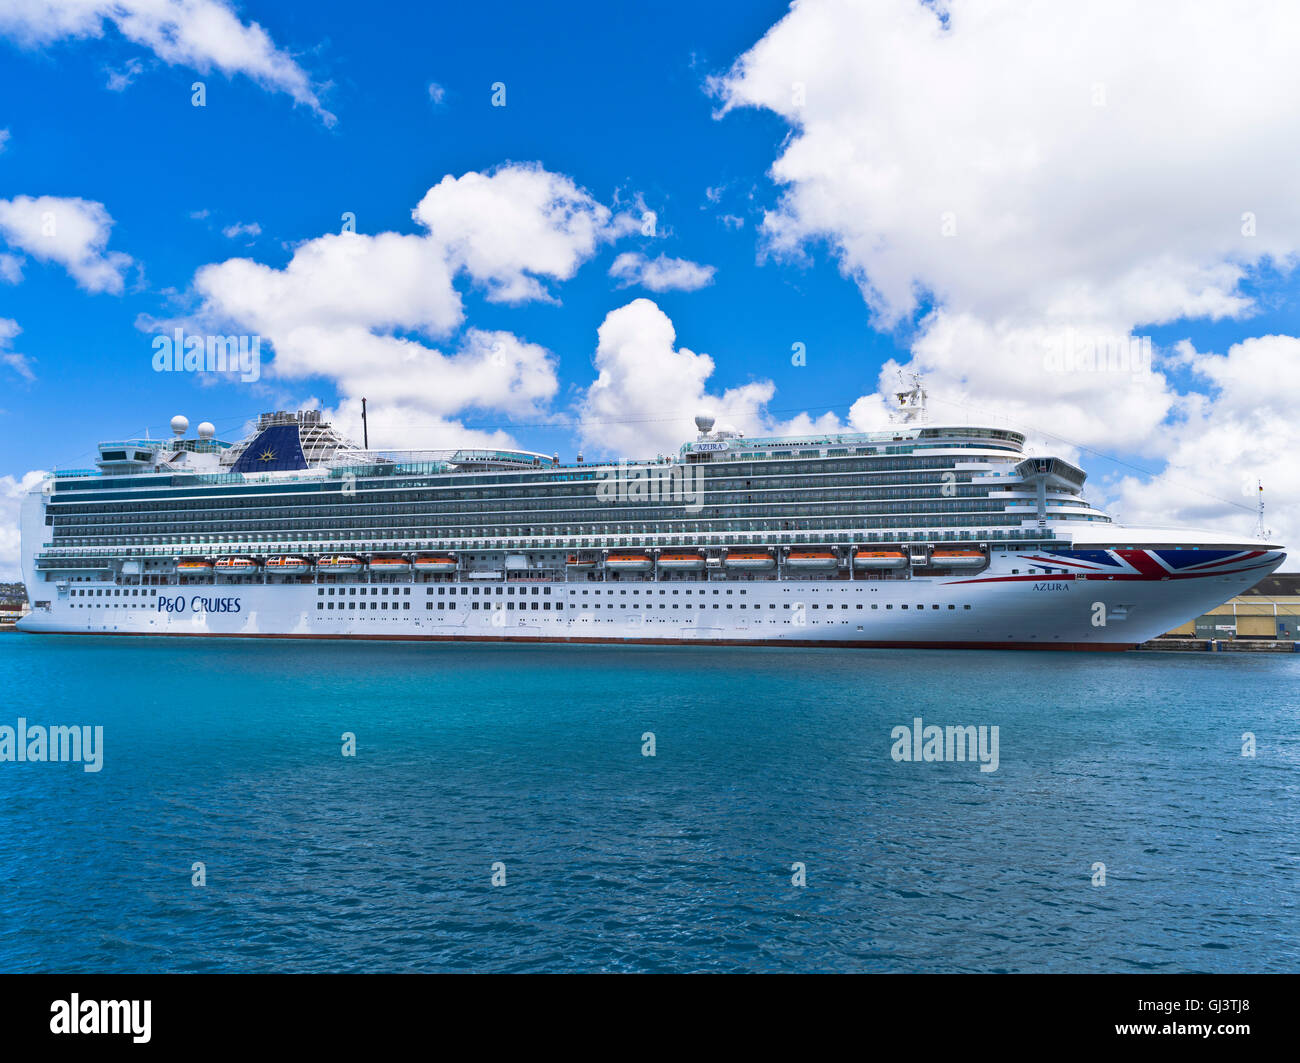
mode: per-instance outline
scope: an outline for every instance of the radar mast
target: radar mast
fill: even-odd
[[[906,375],[900,370],[898,375],[900,390],[895,393],[897,408],[890,413],[891,420],[897,423],[911,423],[922,422],[927,419],[926,399],[927,395],[920,373],[914,371]]]

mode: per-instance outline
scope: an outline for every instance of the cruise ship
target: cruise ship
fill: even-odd
[[[1024,434],[1003,428],[930,423],[920,380],[898,393],[895,422],[883,431],[753,439],[704,415],[678,453],[648,460],[586,463],[521,450],[379,451],[356,446],[313,411],[267,413],[241,443],[220,441],[212,425],[173,418],[174,439],[104,441],[95,468],[54,472],[23,501],[22,569],[33,608],[18,626],[27,632],[123,635],[749,645],[1119,650],[1132,648],[1212,609],[1275,570],[1286,557],[1280,545],[1220,533],[1120,526],[1084,498],[1085,472],[1061,457],[1026,453]]]

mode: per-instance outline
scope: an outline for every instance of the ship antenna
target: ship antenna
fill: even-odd
[[[910,388],[907,379],[900,368],[898,373],[900,390],[895,393],[897,407],[890,415],[892,420],[899,423],[908,423],[925,420],[927,415],[926,406],[927,395],[921,374],[915,371],[910,372]]]
[[[363,448],[368,451],[368,430],[366,404],[367,400],[364,396],[361,401],[362,409],[363,435]]]
[[[1256,532],[1256,538],[1262,540],[1266,539],[1270,537],[1270,530],[1266,528],[1264,518],[1265,508],[1262,481],[1257,480],[1258,497]]]

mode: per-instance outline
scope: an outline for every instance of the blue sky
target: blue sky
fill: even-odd
[[[1234,119],[1184,90],[1207,79],[1196,41],[1237,32],[1212,4],[1180,7],[1194,29],[1171,39],[1156,19],[1104,2],[1097,11],[1123,24],[1095,34],[1064,16],[984,14],[955,1],[943,31],[929,8],[908,0],[810,0],[787,20],[784,3],[539,5],[301,4],[204,0],[228,19],[227,74],[213,65],[217,47],[164,28],[129,29],[97,14],[68,28],[66,4],[56,0],[0,21],[0,239],[2,323],[0,466],[11,501],[32,470],[89,463],[96,440],[165,430],[175,412],[236,439],[258,411],[316,401],[346,421],[373,363],[372,425],[387,446],[414,425],[410,446],[504,433],[530,450],[651,453],[681,439],[699,405],[712,406],[751,432],[821,426],[871,427],[879,417],[882,369],[890,359],[926,370],[937,415],[988,414],[1024,422],[1039,443],[1085,461],[1099,497],[1130,519],[1250,528],[1245,479],[1268,479],[1277,528],[1300,527],[1293,507],[1300,485],[1282,457],[1300,440],[1286,413],[1297,408],[1295,249],[1295,76],[1258,55],[1212,75],[1229,111],[1238,92],[1272,101]],[[501,298],[490,267],[467,266],[452,279],[462,313],[393,322],[358,311],[350,323],[385,340],[359,369],[300,349],[289,376],[277,371],[285,322],[228,283],[200,293],[196,271],[245,257],[273,278],[305,243],[339,232],[342,213],[354,212],[359,235],[423,233],[411,212],[441,180],[514,168],[578,190],[606,233],[576,255],[572,270],[523,266],[544,296]],[[92,256],[129,255],[99,291],[2,213],[24,195],[100,204],[112,227]],[[262,334],[267,365],[257,384],[152,370],[153,336],[174,324]],[[424,393],[399,404],[403,367],[382,360],[409,343],[453,357],[432,367],[449,381],[472,361],[475,329],[528,346],[515,365],[535,381],[500,396],[488,384],[465,388],[463,401],[440,401],[427,364],[408,366]],[[1064,335],[1149,337],[1156,364],[1108,376],[1044,370],[1041,351]],[[683,260],[712,271],[703,287],[658,290],[609,275],[620,254]],[[1297,39],[1284,5],[1264,5],[1281,41]],[[1197,466],[1214,449],[1233,452],[1208,478]],[[493,210],[459,195],[445,211]],[[192,106],[193,82],[206,84],[206,107]],[[240,35],[254,22],[265,31],[265,45]],[[653,237],[631,224],[654,211]],[[1167,58],[1143,49],[1161,32]],[[506,106],[491,106],[496,82],[506,85]],[[807,365],[792,365],[792,344],[804,344]],[[596,331],[614,315],[600,354]]]
[[[669,4],[612,18],[595,3],[561,24],[553,13],[519,4],[505,17],[493,6],[386,5],[392,18],[357,18],[353,4],[245,6],[279,43],[307,53],[302,63],[334,83],[326,101],[338,120],[333,127],[245,78],[208,75],[208,106],[190,106],[194,70],[153,62],[124,92],[106,90],[107,72],[144,53],[121,39],[62,43],[36,52],[1,45],[0,94],[11,142],[0,160],[0,197],[21,193],[82,197],[104,203],[115,220],[110,244],[137,260],[123,296],[87,295],[58,266],[33,266],[21,286],[0,287],[0,315],[17,319],[24,331],[14,346],[34,360],[35,383],[7,376],[0,467],[11,472],[76,460],[101,437],[165,428],[174,411],[213,420],[223,432],[236,431],[267,402],[238,384],[207,388],[194,377],[153,373],[149,333],[135,327],[138,315],[167,316],[200,265],[246,254],[276,266],[289,261],[288,245],[337,229],[343,211],[355,212],[359,232],[414,231],[409,211],[439,178],[519,160],[564,173],[601,200],[640,193],[670,236],[641,242],[655,251],[716,265],[716,282],[705,290],[657,297],[691,348],[712,353],[729,384],[771,376],[786,408],[837,404],[842,412],[872,383],[875,366],[900,349],[893,334],[873,332],[858,291],[825,259],[790,268],[757,265],[754,223],[775,194],[762,175],[785,131],[779,118],[750,112],[717,121],[703,79],[724,67],[783,13],[781,4]],[[562,305],[490,306],[468,289],[470,323],[511,330],[558,355],[563,396],[589,383],[596,328],[607,312],[637,295],[604,275],[618,251],[609,246],[557,292]],[[789,363],[796,340],[855,380],[803,373]],[[573,451],[571,432],[529,428],[516,433],[522,445]],[[227,239],[222,228],[256,222],[263,230],[257,240]],[[478,410],[465,419],[475,424],[505,424],[509,418]],[[507,106],[491,107],[492,83],[507,84]],[[431,105],[429,83],[445,88],[442,105]],[[738,231],[718,219],[725,212],[746,220]],[[715,206],[705,190],[725,189]]]

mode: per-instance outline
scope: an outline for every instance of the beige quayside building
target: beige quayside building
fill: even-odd
[[[1253,587],[1208,613],[1169,632],[1163,637],[1194,638],[1228,640],[1240,639],[1263,640],[1300,640],[1300,573],[1280,573],[1268,576]]]

